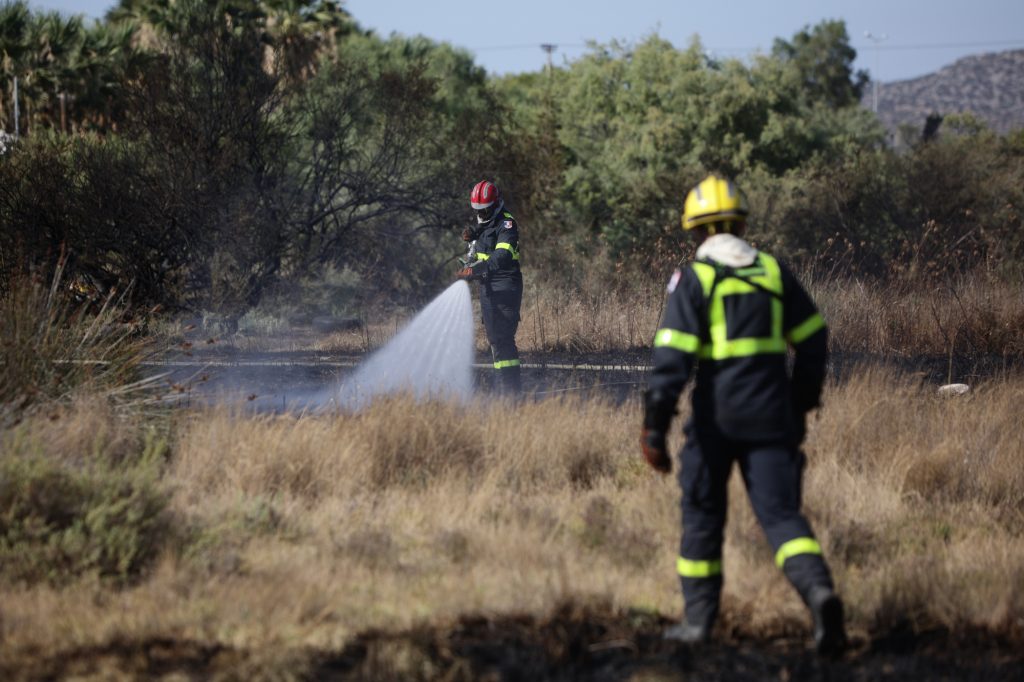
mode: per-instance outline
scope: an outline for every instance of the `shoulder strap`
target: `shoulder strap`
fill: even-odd
[[[744,282],[749,285],[782,301],[783,297],[779,292],[774,291],[755,281],[738,273],[735,268],[726,265],[710,259],[701,259],[696,261],[711,266],[715,272],[715,276],[710,289],[707,295],[707,300],[711,299],[719,282],[727,278],[733,278]]]

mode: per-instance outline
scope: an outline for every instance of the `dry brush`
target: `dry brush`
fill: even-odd
[[[8,656],[163,637],[216,643],[248,651],[259,665],[292,667],[304,652],[337,650],[362,630],[448,622],[465,613],[547,613],[555,604],[600,602],[615,608],[675,616],[682,606],[673,569],[679,526],[677,486],[644,468],[635,445],[639,406],[557,399],[514,406],[498,402],[466,408],[394,398],[356,415],[253,417],[226,410],[200,411],[173,416],[170,448],[160,464],[162,490],[169,496],[161,513],[160,551],[132,581],[112,583],[89,571],[58,584],[8,575],[3,584],[0,635]],[[896,628],[975,627],[1011,636],[1024,630],[1024,475],[1017,460],[1024,443],[1018,417],[1024,384],[1019,378],[993,381],[957,398],[940,398],[931,387],[869,371],[827,389],[827,406],[810,427],[805,504],[848,602],[853,632],[872,637]],[[773,636],[806,632],[807,620],[798,599],[778,573],[738,482],[734,479],[725,558],[726,586],[723,625],[739,636]],[[82,404],[57,418],[33,417],[3,439],[3,460],[114,450],[144,449],[143,426],[94,405]]]

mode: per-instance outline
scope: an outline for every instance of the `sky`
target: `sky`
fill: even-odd
[[[859,53],[854,67],[865,70],[880,82],[903,80],[931,73],[967,55],[1024,48],[1024,0],[720,0],[713,2],[687,0],[510,0],[495,2],[458,0],[343,0],[342,4],[363,28],[372,29],[385,38],[393,33],[410,36],[419,34],[469,50],[478,64],[497,75],[541,70],[549,57],[540,45],[555,45],[550,57],[557,66],[576,59],[587,52],[587,42],[638,41],[654,33],[683,49],[698,34],[706,50],[715,57],[745,59],[760,53],[769,53],[775,37],[789,39],[802,28],[827,19],[845,19],[851,44]],[[99,18],[117,3],[111,0],[29,0],[33,9],[52,9]]]

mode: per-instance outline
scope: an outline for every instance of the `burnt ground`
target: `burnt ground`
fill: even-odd
[[[355,368],[365,356],[350,354],[301,351],[241,352],[228,347],[219,346],[169,356],[149,366],[148,371],[169,374],[163,380],[170,403],[185,406],[214,403],[236,404],[262,412],[295,411],[301,404],[302,397],[336,384]],[[611,353],[523,353],[523,388],[526,396],[541,399],[555,395],[574,395],[586,398],[599,397],[620,403],[639,396],[645,388],[649,374],[650,349],[637,349]],[[954,382],[973,384],[1024,370],[1024,358],[988,356],[956,357],[921,356],[912,358],[834,352],[830,358],[829,373],[840,382],[864,367],[881,368],[889,373],[913,376],[936,386]],[[473,372],[478,394],[485,397],[496,392],[489,356],[478,354]]]
[[[824,660],[813,654],[803,632],[768,640],[720,633],[715,643],[694,648],[667,642],[659,635],[669,621],[644,613],[616,613],[608,609],[564,605],[545,618],[522,616],[467,616],[446,626],[423,626],[405,632],[366,632],[357,636],[341,651],[282,652],[280,657],[194,641],[167,639],[114,643],[103,647],[69,651],[51,659],[0,657],[0,678],[7,680],[52,680],[81,678],[206,680],[211,679],[388,680],[866,680],[1024,680],[1024,632],[1000,637],[980,630],[911,632],[903,629],[853,639],[851,650],[838,660]]]

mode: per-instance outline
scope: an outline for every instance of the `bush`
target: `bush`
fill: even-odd
[[[113,402],[123,404],[139,399],[140,392],[152,383],[140,380],[139,365],[146,356],[148,341],[140,335],[136,325],[126,320],[122,302],[113,292],[103,300],[91,300],[81,281],[64,282],[62,267],[59,266],[50,286],[30,276],[15,276],[9,288],[0,291],[0,329],[4,329],[0,352],[0,427],[17,422],[25,412],[35,406],[55,401],[67,404],[75,393],[88,389]]]
[[[971,271],[1013,280],[1018,274],[1021,250],[1022,213],[1024,165],[1008,143],[983,132],[975,135],[940,138],[902,153],[886,150],[865,151],[839,162],[819,160],[779,177],[760,175],[740,180],[752,197],[752,238],[764,240],[782,255],[824,277],[839,274],[942,282]]]
[[[124,582],[137,577],[156,556],[170,524],[166,512],[168,496],[158,483],[160,465],[166,452],[166,442],[154,436],[147,438],[140,456],[132,463],[101,455],[76,462],[49,456],[26,436],[23,426],[8,436],[9,442],[0,456],[0,577],[3,581],[60,583],[88,574]]]

